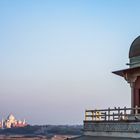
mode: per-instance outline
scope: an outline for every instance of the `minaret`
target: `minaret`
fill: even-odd
[[[140,36],[138,36],[132,43],[130,47],[129,56],[129,61],[130,63],[126,65],[129,65],[129,67],[130,68],[121,70],[117,71],[114,71],[113,73],[118,75],[124,77],[125,80],[130,84],[131,90],[131,108],[140,107]],[[133,110],[132,113],[134,113]],[[140,113],[140,111],[137,112]]]
[[[24,118],[23,123],[24,124],[26,124],[26,120]]]
[[[4,127],[4,122],[2,117],[1,126],[2,130]]]

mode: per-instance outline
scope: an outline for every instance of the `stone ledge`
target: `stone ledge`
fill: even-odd
[[[118,138],[116,137],[121,138],[136,138],[136,139],[140,138],[140,133],[126,132],[97,132],[85,131],[84,134],[85,136],[89,136],[104,137],[115,137]]]
[[[140,133],[140,122],[85,122],[84,125],[84,131],[100,132],[129,132]]]

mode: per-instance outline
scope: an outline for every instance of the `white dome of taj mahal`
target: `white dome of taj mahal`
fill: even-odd
[[[7,118],[7,120],[15,120],[15,118],[11,113]]]

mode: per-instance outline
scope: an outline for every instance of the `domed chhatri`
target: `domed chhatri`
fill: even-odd
[[[134,108],[137,106],[138,107],[140,107],[140,36],[139,36],[132,42],[129,53],[129,57],[130,63],[127,65],[131,66],[129,68],[117,71],[114,71],[113,73],[118,75],[124,77],[127,82],[130,83],[131,89],[131,107]],[[138,113],[140,114],[140,109]]]
[[[139,36],[132,42],[129,53],[129,58],[140,56],[140,36]]]
[[[122,77],[130,84],[131,90],[131,107],[127,108],[126,107],[122,108],[118,107],[119,108],[110,109],[112,108],[104,109],[87,110],[85,111],[84,132],[84,137],[80,139],[74,139],[77,140],[88,139],[89,135],[91,139],[97,139],[93,136],[99,137],[97,136],[103,137],[107,137],[107,139],[113,137],[116,139],[127,139],[140,139],[140,37],[139,35],[132,43],[130,47],[129,58],[129,67],[125,69],[114,71],[113,73]],[[125,94],[124,92],[125,96],[127,96],[126,92]]]

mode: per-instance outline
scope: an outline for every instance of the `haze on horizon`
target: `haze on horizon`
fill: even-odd
[[[112,74],[112,71],[121,69],[127,67],[129,47],[134,39],[140,34],[140,21],[139,17],[140,9],[140,0],[129,0],[125,1],[119,0],[114,1],[110,0],[107,1],[103,0],[41,0],[0,0],[0,62],[1,66],[0,71],[0,119],[5,118],[9,113],[13,113],[18,119],[25,119],[31,124],[82,124],[85,109],[89,109],[113,107],[119,107],[130,106],[130,87],[122,78]]]

